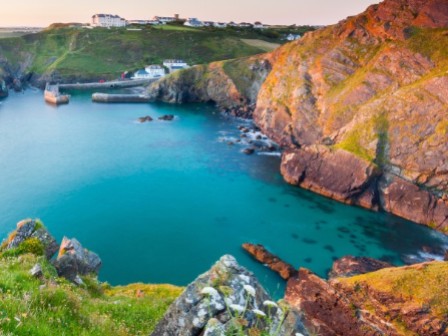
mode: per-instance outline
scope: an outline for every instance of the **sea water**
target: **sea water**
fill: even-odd
[[[15,223],[23,218],[40,217],[59,241],[64,236],[75,237],[86,247],[98,253],[104,262],[99,278],[114,285],[134,282],[187,284],[204,272],[224,254],[230,254],[255,274],[273,296],[281,297],[285,284],[277,275],[251,259],[240,247],[244,242],[259,243],[295,267],[306,267],[321,276],[326,275],[334,260],[347,254],[380,258],[399,265],[410,256],[423,255],[423,250],[438,250],[447,244],[445,236],[420,226],[383,213],[377,213],[344,205],[286,184],[279,175],[280,153],[260,153],[249,156],[242,154],[245,145],[228,143],[240,138],[239,126],[248,122],[227,117],[210,105],[123,104],[109,105],[92,103],[88,94],[73,95],[69,105],[57,107],[44,104],[42,92],[34,90],[13,94],[0,105],[0,236],[4,237],[15,228]],[[165,114],[173,114],[176,118],[170,122],[156,119]],[[141,124],[136,119],[148,115],[155,121]]]

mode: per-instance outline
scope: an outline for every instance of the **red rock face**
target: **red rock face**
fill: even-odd
[[[301,269],[298,276],[289,280],[286,291],[285,297],[285,301],[303,314],[303,319],[308,330],[316,332],[319,336],[334,336],[338,335],[351,336],[372,336],[387,335],[391,336],[400,335],[385,322],[377,321],[375,322],[359,318],[356,312],[356,308],[346,295],[341,291],[339,291],[330,284],[307,270]]]
[[[242,245],[244,250],[245,250],[258,261],[268,267],[272,270],[280,275],[283,279],[287,280],[293,276],[295,276],[297,272],[295,268],[291,265],[285,262],[267,250],[261,245],[256,245],[247,243]]]
[[[337,260],[333,263],[332,269],[329,274],[330,278],[345,277],[350,277],[356,275],[368,273],[376,271],[381,269],[390,267],[394,267],[394,266],[386,262],[370,258],[362,257],[346,256],[342,258]]]
[[[342,202],[350,204],[355,204],[370,208],[376,208],[377,204],[375,198],[374,190],[371,188],[378,176],[378,171],[375,166],[368,162],[354,156],[344,150],[331,151],[324,146],[318,146],[294,150],[286,150],[283,155],[281,167],[282,174],[287,182],[318,193]]]
[[[446,204],[442,199],[448,192],[448,124],[447,120],[448,88],[447,58],[443,56],[448,48],[448,0],[386,0],[380,4],[369,7],[366,12],[319,31],[307,34],[303,39],[284,46],[272,54],[272,70],[261,88],[253,118],[261,129],[280,144],[288,148],[283,157],[282,173],[288,182],[346,203],[372,208],[378,207],[410,220],[448,232]],[[385,185],[386,177],[380,177],[386,172],[401,181],[402,186],[409,182],[419,197],[427,197],[428,202],[411,202],[406,195],[410,188],[379,188],[377,183],[380,179]],[[371,165],[361,163],[367,160]],[[378,202],[377,196],[384,201]]]
[[[399,289],[377,290],[366,281],[344,282],[342,278],[326,281],[305,269],[300,269],[297,277],[291,278],[288,282],[285,297],[285,301],[295,310],[300,312],[305,325],[310,332],[322,336],[334,336],[338,335],[351,336],[367,335],[372,336],[386,335],[391,336],[417,335],[434,336],[447,335],[447,318],[441,318],[431,309],[431,305],[423,305],[410,299],[404,299]],[[406,281],[406,268],[396,268],[389,271],[398,270],[397,276]],[[426,268],[425,264],[412,266],[420,270]]]
[[[393,176],[389,182],[385,181],[381,188],[381,196],[383,208],[390,212],[402,217],[412,218],[417,222],[423,223],[428,222],[431,227],[445,232],[448,227],[448,202],[437,198],[429,192],[421,189],[417,186],[409,182],[403,180]]]

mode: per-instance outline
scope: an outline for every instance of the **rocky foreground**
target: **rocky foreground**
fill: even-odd
[[[384,262],[368,258],[343,257],[334,263],[329,280],[322,279],[307,269],[296,270],[260,245],[245,244],[244,248],[258,260],[288,280],[285,297],[277,302],[266,292],[253,274],[239,264],[233,256],[225,255],[207,272],[200,276],[183,290],[171,286],[134,284],[123,287],[113,287],[95,280],[102,262],[96,254],[83,248],[77,240],[64,238],[60,246],[39,220],[28,219],[18,223],[16,228],[3,243],[0,249],[0,305],[2,312],[0,323],[2,330],[18,335],[46,335],[50,334],[85,335],[135,335],[150,334],[154,336],[216,336],[239,335],[299,336],[420,335],[448,335],[448,261],[434,261],[403,267],[396,267]]]
[[[149,92],[153,99],[176,103],[196,101],[214,102],[223,109],[238,116],[251,117],[262,131],[285,148],[280,171],[288,182],[345,203],[357,205],[371,209],[380,209],[448,233],[448,127],[447,117],[448,101],[448,2],[444,0],[386,0],[378,5],[371,6],[362,14],[348,18],[335,25],[305,35],[303,39],[288,44],[268,54],[196,67],[161,80],[150,87]]]

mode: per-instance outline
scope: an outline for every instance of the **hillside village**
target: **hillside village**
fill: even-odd
[[[127,20],[117,15],[107,14],[96,14],[92,16],[91,25],[93,27],[124,27],[130,25],[163,25],[168,23],[177,22],[189,27],[213,27],[218,28],[237,27],[244,28],[265,29],[271,27],[258,21],[253,23],[241,22],[242,23],[228,22],[202,21],[197,18],[181,18],[179,14],[175,14],[173,17],[155,16],[149,20]]]
[[[96,14],[92,16],[89,28],[116,28],[132,26],[155,26],[171,24],[175,24],[196,28],[211,27],[223,29],[228,27],[232,27],[250,29],[267,29],[271,27],[258,21],[253,23],[243,22],[240,23],[228,22],[202,21],[197,18],[181,18],[179,14],[174,14],[174,16],[155,16],[149,20],[127,20],[118,15],[108,14]],[[163,65],[150,65],[133,73],[130,79],[156,79],[164,77],[167,73],[171,73],[177,70],[188,68],[190,66],[183,60],[164,60]],[[301,38],[301,35],[289,33],[283,39],[290,42]]]
[[[108,14],[94,14],[92,18],[89,28],[116,28],[139,25],[142,26],[156,26],[176,23],[188,27],[200,28],[207,27],[222,28],[233,27],[251,29],[267,29],[271,27],[258,21],[252,23],[244,22],[236,23],[232,21],[228,22],[202,21],[197,18],[181,18],[179,14],[174,14],[174,16],[155,16],[149,20],[126,20],[118,15]],[[188,68],[190,66],[183,60],[164,60],[163,66],[156,64],[150,65],[135,72],[130,79],[156,79],[164,77],[167,73],[171,73],[175,71]],[[293,41],[301,38],[300,34],[290,34],[285,35],[284,40],[289,41]]]

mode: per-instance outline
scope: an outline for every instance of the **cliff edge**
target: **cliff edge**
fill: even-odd
[[[150,87],[149,91],[154,98],[169,102],[202,101],[213,101],[226,110],[237,111],[236,115],[252,117],[261,130],[285,148],[282,160],[282,174],[288,182],[349,204],[355,204],[371,209],[381,209],[413,221],[430,226],[443,232],[448,232],[448,125],[446,112],[448,107],[448,3],[444,0],[387,0],[379,4],[371,6],[363,13],[317,31],[308,33],[300,40],[287,44],[271,53],[233,61],[194,68],[164,79]]]

